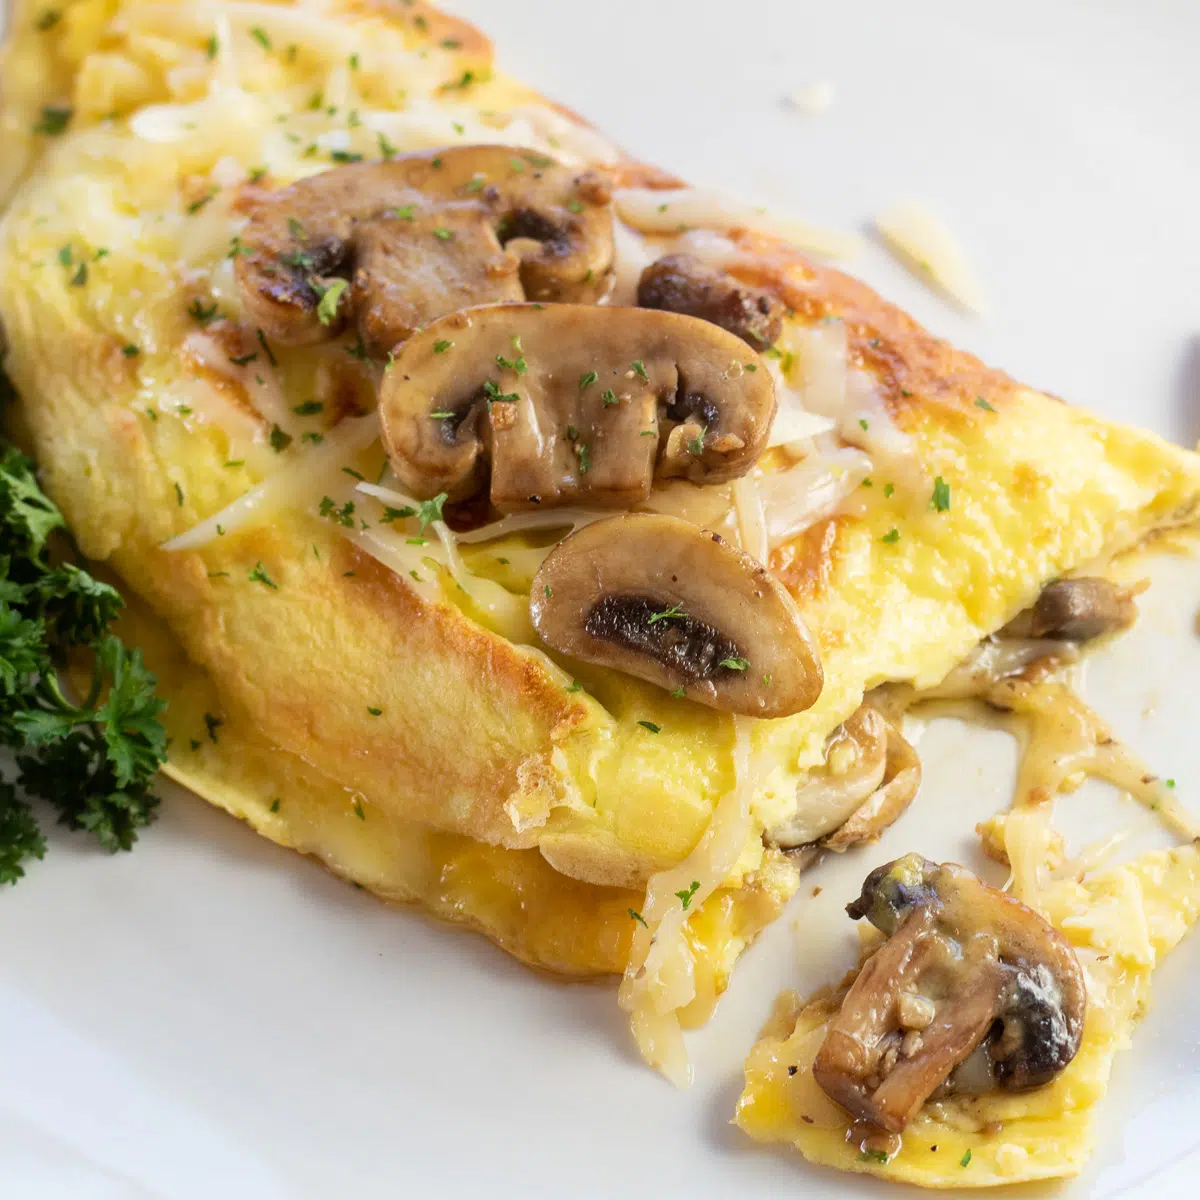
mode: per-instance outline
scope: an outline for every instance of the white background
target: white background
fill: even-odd
[[[54,836],[48,858],[0,900],[0,1195],[22,1198],[438,1196],[721,1197],[776,1193],[906,1197],[910,1190],[835,1176],[752,1146],[727,1124],[740,1083],[740,1062],[780,986],[811,987],[840,973],[852,953],[851,923],[835,915],[871,865],[909,849],[971,862],[972,824],[1005,803],[1013,752],[1007,738],[941,722],[920,743],[926,779],[917,807],[878,845],[817,869],[820,899],[803,898],[745,958],[712,1026],[692,1041],[698,1084],[681,1096],[636,1063],[610,987],[560,985],[530,974],[478,939],[387,909],[194,800],[173,793],[134,855],[108,859],[76,837]],[[875,248],[853,268],[932,327],[1032,383],[1191,444],[1200,432],[1200,232],[1197,228],[1200,7],[1187,3],[770,3],[766,0],[608,0],[604,3],[460,0],[453,6],[494,34],[504,66],[590,117],[629,149],[686,177],[829,224],[861,228],[875,211],[909,197],[927,202],[960,237],[991,301],[986,320],[958,317]],[[1158,973],[1154,1008],[1117,1066],[1100,1118],[1097,1160],[1065,1196],[1194,1195],[1200,1064],[1195,998],[1200,959],[1188,943]],[[1184,559],[1159,564],[1140,627],[1090,666],[1088,695],[1190,802],[1200,802],[1200,741],[1195,732],[1199,568]],[[829,113],[805,119],[782,102],[798,86],[827,78],[838,91]],[[1087,791],[1060,804],[1071,825],[1095,832],[1103,798]]]

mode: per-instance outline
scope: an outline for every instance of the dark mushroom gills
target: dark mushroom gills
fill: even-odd
[[[823,679],[817,648],[793,600],[764,566],[712,533],[672,516],[630,514],[596,521],[566,538],[549,554],[533,581],[530,610],[539,636],[554,650],[582,661],[624,672],[716,709],[761,717],[784,717],[811,707],[821,692]]]

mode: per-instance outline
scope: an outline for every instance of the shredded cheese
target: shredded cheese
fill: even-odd
[[[745,848],[752,826],[750,807],[756,781],[751,769],[750,720],[734,717],[734,786],[715,806],[709,826],[693,851],[680,864],[656,874],[649,881],[619,995],[621,1008],[629,1013],[633,1034],[644,1059],[680,1088],[689,1086],[693,1077],[677,1013],[695,997],[694,957],[685,934],[689,914],[699,908],[727,878]],[[689,892],[688,909],[684,908],[678,892]]]
[[[375,414],[347,420],[328,434],[320,446],[295,455],[289,463],[222,509],[190,529],[162,543],[161,548],[168,551],[197,550],[219,536],[221,529],[227,535],[253,523],[260,521],[283,508],[300,503],[312,496],[314,488],[345,465],[348,458],[372,445],[379,437],[378,421]]]
[[[819,81],[794,90],[787,99],[791,107],[806,116],[817,116],[826,111],[833,103],[835,92],[833,84],[828,81]]]
[[[753,476],[747,475],[735,481],[731,489],[737,518],[740,543],[742,550],[765,565],[769,559],[770,545],[765,513],[761,496]]]
[[[961,308],[971,313],[982,313],[985,307],[982,291],[955,240],[943,224],[926,209],[916,204],[904,204],[886,212],[875,219],[875,226],[887,244],[905,264],[912,268],[923,281],[935,285]]]
[[[768,544],[772,548],[794,537],[819,521],[834,514],[842,504],[872,472],[872,461],[863,451],[847,447],[807,458],[791,468],[763,476],[758,485],[766,525]]]
[[[265,354],[258,354],[251,363],[236,363],[232,361],[226,349],[210,335],[193,331],[184,339],[183,348],[195,361],[217,374],[237,384],[244,390],[252,405],[268,424],[267,431],[259,429],[259,438],[265,437],[272,426],[292,435],[295,431],[296,421],[275,371]]]
[[[643,233],[661,235],[679,233],[694,227],[723,231],[747,229],[777,236],[817,255],[841,259],[853,257],[861,248],[861,241],[856,235],[820,228],[798,219],[769,213],[765,210],[714,192],[695,189],[660,190],[644,188],[618,189],[613,196],[620,217]]]

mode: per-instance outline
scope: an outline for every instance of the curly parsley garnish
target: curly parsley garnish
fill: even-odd
[[[145,668],[139,651],[131,651],[108,630],[124,603],[117,591],[71,563],[51,564],[48,540],[65,526],[58,508],[40,491],[31,461],[11,446],[0,448],[0,742],[15,752],[16,779],[0,783],[0,883],[11,883],[22,877],[26,860],[43,857],[46,846],[34,811],[19,792],[47,800],[64,826],[90,831],[107,851],[132,848],[139,828],[149,825],[158,802],[148,787],[165,757],[166,736],[157,718],[165,705],[155,695],[156,678]],[[68,655],[89,657],[92,682],[78,704],[64,696],[57,671]]]

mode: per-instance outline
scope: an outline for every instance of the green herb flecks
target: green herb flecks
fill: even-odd
[[[950,508],[950,488],[947,482],[939,475],[935,478],[931,501],[931,507],[937,512],[947,512]]]
[[[336,320],[338,313],[338,307],[342,296],[349,286],[348,281],[341,279],[335,279],[327,286],[323,287],[314,281],[312,285],[319,296],[317,314],[320,324],[324,326],[330,325]]]

